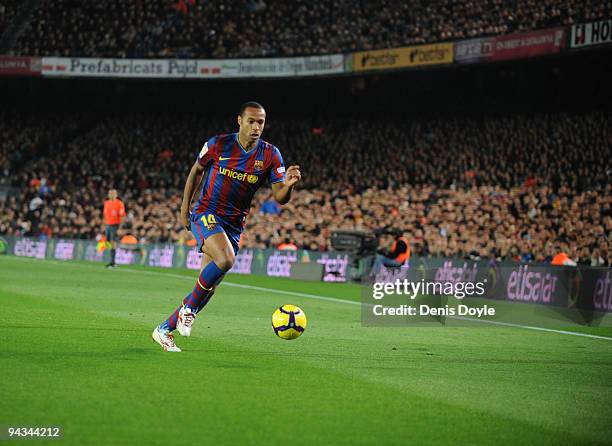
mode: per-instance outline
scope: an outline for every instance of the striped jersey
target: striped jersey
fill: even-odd
[[[246,151],[239,142],[237,133],[214,136],[205,143],[197,158],[197,162],[205,169],[202,189],[194,211],[195,215],[210,212],[224,219],[229,224],[237,229],[242,229],[250,209],[252,199],[256,191],[265,183],[272,184],[285,181],[285,166],[279,149],[273,145],[260,139],[253,149]]]

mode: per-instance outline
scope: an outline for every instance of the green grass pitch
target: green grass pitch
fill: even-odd
[[[612,341],[507,327],[362,328],[359,305],[282,293],[286,291],[334,297],[343,300],[358,300],[357,286],[294,281],[258,277],[230,276],[196,322],[191,338],[175,338],[183,353],[165,353],[149,338],[152,330],[193,286],[195,271],[129,267],[107,270],[97,263],[63,263],[0,256],[0,426],[63,426],[63,438],[48,444],[79,445],[112,445],[289,444],[293,445],[418,444],[603,444],[612,442]],[[304,336],[294,341],[278,340],[269,325],[273,309],[285,303],[294,303],[305,310],[309,324]],[[277,290],[273,291],[231,286],[229,282]],[[46,444],[40,440],[28,440],[26,444]]]

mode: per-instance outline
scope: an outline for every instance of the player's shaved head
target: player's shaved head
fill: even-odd
[[[261,109],[265,112],[264,106],[255,101],[248,101],[241,105],[239,113],[239,116],[243,116],[246,109],[249,108]]]
[[[117,196],[117,190],[115,189],[110,189],[108,193],[108,197],[111,199],[115,199]]]

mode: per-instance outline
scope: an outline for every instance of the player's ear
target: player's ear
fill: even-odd
[[[237,122],[240,127],[242,124],[242,117],[243,116],[239,115],[237,117]]]

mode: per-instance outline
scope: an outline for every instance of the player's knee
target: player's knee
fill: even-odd
[[[232,253],[232,255],[225,256],[222,258],[215,261],[216,265],[217,264],[218,268],[225,272],[229,271],[232,267],[235,261],[235,257]]]

